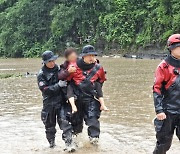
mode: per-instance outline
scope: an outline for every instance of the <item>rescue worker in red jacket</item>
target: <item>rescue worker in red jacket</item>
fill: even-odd
[[[154,150],[153,154],[166,154],[166,153],[170,148],[172,142],[174,131],[175,130],[176,130],[176,134],[179,139],[180,139],[180,34],[172,34],[174,35],[170,36],[167,43],[170,54],[167,58],[160,63],[155,73],[155,80],[153,88],[154,103],[155,109],[157,116],[154,121],[155,128],[156,132],[156,136],[157,140],[155,149]]]
[[[95,97],[96,94],[95,89],[95,84],[94,84],[98,79],[98,82],[102,83],[106,80],[105,76],[105,72],[102,66],[94,62],[95,56],[97,56],[97,54],[94,47],[90,45],[86,45],[83,49],[81,54],[82,58],[78,59],[76,63],[74,65],[76,68],[76,72],[70,74],[68,78],[69,82],[72,79],[74,83],[79,92],[78,93],[78,101],[80,102],[81,106],[81,111],[82,111],[85,122],[88,127],[88,133],[90,140],[91,144],[97,144],[98,142],[99,137],[100,133],[100,123],[98,119],[99,119],[100,115],[100,104]]]

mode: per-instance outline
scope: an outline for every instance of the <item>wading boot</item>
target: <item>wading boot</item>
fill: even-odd
[[[56,145],[55,146],[55,141],[54,140],[50,140],[49,142],[50,146],[50,148],[54,148]]]
[[[89,137],[90,141],[91,144],[94,145],[98,145],[99,141],[99,138],[95,137]]]
[[[75,152],[76,151],[76,147],[73,142],[71,143],[65,143],[65,147],[66,146],[64,150],[65,151],[70,152],[68,153]]]
[[[79,146],[78,140],[77,139],[78,135],[76,134],[75,136],[75,133],[72,137],[72,141],[75,147],[78,148]]]

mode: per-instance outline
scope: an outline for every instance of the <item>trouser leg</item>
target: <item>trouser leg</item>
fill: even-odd
[[[84,117],[83,119],[84,115],[83,107],[80,101],[78,99],[76,102],[77,109],[78,111],[72,115],[71,124],[72,122],[73,130],[73,134],[76,134],[74,135],[81,133],[83,129],[83,123]]]
[[[178,138],[180,142],[180,115],[177,115],[176,122],[176,135]]]
[[[68,114],[70,109],[68,105],[67,107],[65,103],[64,107],[63,105],[59,111],[58,118],[58,123],[61,130],[63,130],[62,139],[66,142],[64,143],[69,143],[69,145],[72,141],[72,133],[73,129],[71,124],[68,118]]]
[[[91,117],[93,118],[85,118],[85,122],[88,127],[88,133],[89,137],[93,137],[91,138],[98,137],[99,139],[100,131],[100,124],[99,120],[95,117]]]
[[[55,140],[56,128],[55,130],[56,122],[56,116],[55,109],[52,107],[47,107],[47,108],[42,110],[41,114],[41,118],[45,126],[46,132],[45,130],[46,134],[46,137],[49,142],[50,144],[50,142]]]
[[[88,133],[89,137],[95,138],[93,137],[99,137],[100,133],[100,123],[98,119],[99,119],[100,115],[100,106],[99,102],[92,98],[88,98],[90,99],[84,99],[83,101],[85,113],[84,118],[85,122],[88,127]]]
[[[83,120],[82,123],[79,123],[75,125],[71,125],[73,126],[73,134],[75,135],[81,133],[82,133],[83,127]]]
[[[153,154],[166,154],[166,152],[170,149],[173,137],[175,127],[174,122],[174,120],[172,116],[167,115],[167,118],[165,120],[161,121],[157,119],[156,118],[154,122],[156,131],[156,136],[157,140],[155,149],[154,150]]]

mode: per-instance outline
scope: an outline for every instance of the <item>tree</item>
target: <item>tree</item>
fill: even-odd
[[[180,0],[174,0],[113,0],[115,1],[107,0],[49,0],[0,0],[0,56],[13,57],[39,57],[44,50],[52,50],[61,54],[62,51],[68,46],[80,47],[84,44],[90,43],[96,46],[102,50],[106,49],[108,51],[112,48],[122,51],[137,51],[140,47],[143,48],[149,47],[163,49],[167,39],[171,34],[180,32],[179,24],[180,16],[179,10],[180,8]]]

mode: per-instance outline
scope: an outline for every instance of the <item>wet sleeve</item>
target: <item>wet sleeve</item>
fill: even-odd
[[[155,110],[157,114],[163,112],[162,99],[163,101],[163,95],[161,91],[165,78],[164,71],[159,65],[158,68],[156,70],[155,75],[155,79],[153,87],[153,94],[154,102]]]
[[[43,92],[45,87],[47,87],[47,83],[44,77],[43,78],[43,74],[38,74],[37,79],[39,89]]]
[[[97,92],[97,96],[98,98],[103,97],[103,93],[102,88],[103,84],[97,81],[95,83],[95,88]]]
[[[58,79],[61,80],[66,80],[70,74],[69,73],[67,69],[65,69],[61,68],[58,74]]]
[[[52,95],[60,90],[60,87],[58,83],[54,84],[55,85],[48,86],[48,85],[43,75],[41,74],[39,74],[37,79],[38,81],[38,86],[41,91],[46,95]]]
[[[102,83],[105,81],[106,81],[106,74],[103,67],[102,66],[98,72],[99,72],[99,82]]]

